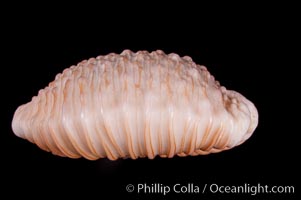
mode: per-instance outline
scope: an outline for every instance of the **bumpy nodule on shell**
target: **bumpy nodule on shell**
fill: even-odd
[[[28,103],[20,106],[15,112],[12,124],[13,131],[18,136],[38,145],[43,150],[52,152],[53,154],[73,158],[83,157],[93,160],[100,158],[107,157],[112,160],[130,157],[134,159],[141,157],[153,158],[158,155],[164,157],[195,155],[201,155],[218,152],[232,148],[242,143],[250,137],[258,123],[258,114],[254,105],[239,93],[227,90],[218,83],[205,67],[195,64],[189,56],[181,57],[173,53],[167,55],[160,50],[152,52],[142,51],[136,53],[126,50],[119,54],[110,54],[82,61],[77,65],[64,70],[62,74],[58,74],[53,82],[52,82]]]

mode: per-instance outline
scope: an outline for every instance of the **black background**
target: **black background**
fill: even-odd
[[[294,116],[300,108],[296,102],[298,84],[292,71],[297,66],[291,59],[290,46],[290,27],[277,12],[264,18],[257,17],[251,11],[241,17],[242,11],[232,17],[212,19],[214,13],[210,15],[190,14],[191,19],[197,19],[190,24],[180,17],[169,17],[165,19],[141,12],[130,15],[126,13],[114,19],[107,15],[96,15],[92,17],[96,22],[82,20],[79,10],[72,12],[65,18],[52,18],[58,13],[52,12],[39,22],[39,18],[45,10],[39,10],[35,13],[22,13],[14,20],[6,22],[5,36],[3,42],[7,43],[3,60],[3,85],[4,90],[2,112],[4,117],[1,132],[2,157],[3,191],[12,197],[20,194],[25,198],[43,198],[43,195],[56,198],[83,195],[87,198],[106,199],[106,195],[122,195],[123,198],[140,199],[151,196],[147,194],[127,193],[125,189],[126,184],[157,183],[168,185],[193,183],[199,185],[216,183],[222,185],[262,184],[275,185],[293,185],[298,194],[297,179],[300,171],[297,136],[301,132],[297,129],[300,116]],[[177,53],[181,56],[190,55],[195,62],[206,66],[210,72],[222,85],[241,93],[255,104],[259,113],[259,124],[252,137],[242,145],[225,152],[205,156],[165,159],[157,157],[153,160],[144,159],[111,161],[104,159],[93,161],[78,159],[61,158],[40,150],[37,146],[15,136],[11,129],[11,122],[15,109],[20,105],[27,102],[54,79],[55,75],[64,69],[85,59],[114,52],[121,53],[125,48],[133,51],[144,50],[152,51],[160,49],[168,53]],[[176,199],[197,199],[224,198],[222,194],[181,194],[175,195]],[[265,195],[259,194],[256,199],[274,198],[287,199],[297,196],[290,194],[275,194]],[[225,197],[249,198],[253,196],[229,194]],[[155,194],[154,199],[164,199],[172,195],[165,197],[161,194]],[[197,20],[204,17],[209,20]],[[146,19],[143,23],[137,19]],[[165,27],[158,28],[159,24]]]

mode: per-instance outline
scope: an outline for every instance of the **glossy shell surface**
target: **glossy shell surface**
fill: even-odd
[[[106,157],[112,160],[130,157],[134,159],[141,157],[153,158],[158,155],[164,157],[195,155],[201,155],[218,152],[232,148],[242,143],[251,136],[258,123],[258,114],[254,105],[239,93],[229,90],[221,86],[208,71],[206,67],[195,64],[189,56],[181,57],[173,53],[167,55],[161,50],[152,52],[142,51],[136,53],[126,50],[119,54],[113,53],[83,61],[77,65],[66,69],[60,74],[44,89],[40,90],[37,96],[33,97],[31,102],[20,106],[15,112],[12,124],[13,131],[18,136],[38,145],[42,149],[57,155],[75,158],[84,157],[91,160]]]

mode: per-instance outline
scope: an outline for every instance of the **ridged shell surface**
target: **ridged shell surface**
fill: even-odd
[[[106,157],[112,160],[130,157],[134,159],[141,157],[153,158],[158,155],[162,157],[167,157],[193,155],[200,155],[218,152],[232,148],[242,143],[251,136],[258,123],[258,114],[254,105],[240,94],[234,91],[227,90],[218,83],[205,67],[195,64],[189,56],[181,57],[172,53],[167,55],[161,50],[152,52],[142,51],[136,53],[126,50],[119,54],[113,53],[83,61],[76,66],[65,69],[62,74],[58,74],[53,82],[52,82],[28,103],[20,106],[15,112],[12,124],[13,131],[18,136],[38,145],[42,149],[57,155],[75,158],[84,157],[91,160]]]

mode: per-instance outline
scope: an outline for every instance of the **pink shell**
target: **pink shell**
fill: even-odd
[[[112,160],[130,157],[134,159],[141,157],[153,158],[157,155],[164,157],[195,155],[201,155],[223,151],[241,144],[251,136],[258,123],[258,114],[254,105],[239,93],[227,90],[219,85],[210,74],[205,67],[195,64],[190,57],[180,57],[176,54],[165,54],[160,50],[152,52],[142,51],[136,53],[126,50],[119,55],[113,53],[83,61],[77,65],[64,70],[62,74],[58,74],[53,82],[47,87],[39,91],[38,96],[32,98],[31,102],[20,106],[16,111],[12,123],[12,127],[15,134],[36,144],[42,149],[51,152],[56,155],[78,158],[82,156],[90,160],[106,157]]]

